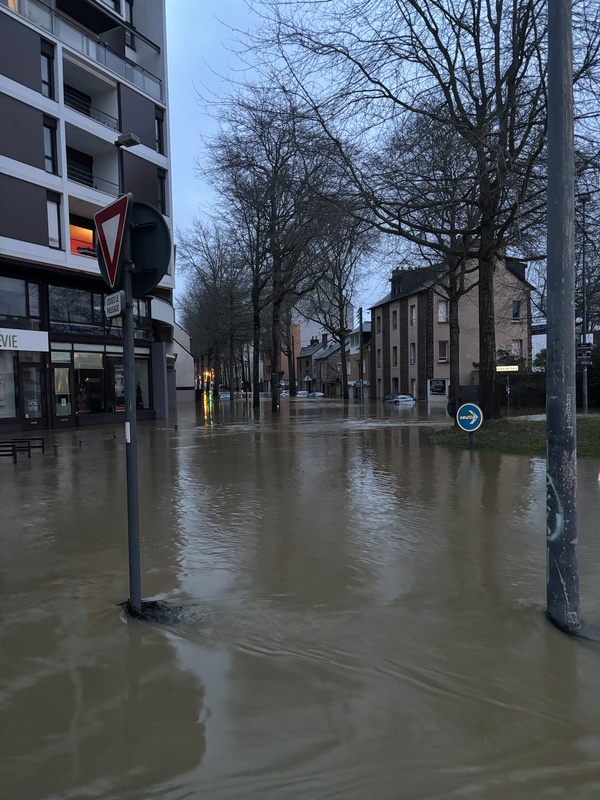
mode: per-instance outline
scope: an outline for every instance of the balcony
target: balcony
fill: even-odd
[[[93,172],[92,170],[82,166],[79,162],[71,160],[67,157],[67,179],[85,186],[96,189],[107,194],[114,196],[118,196],[118,184],[112,182]]]
[[[119,191],[118,162],[118,153],[112,141],[108,142],[67,122],[65,126],[67,179],[83,186],[91,188],[114,197],[118,196]]]
[[[25,18],[33,24],[56,37],[64,44],[89,58],[158,100],[162,100],[162,82],[158,77],[117,53],[99,39],[91,37],[75,26],[69,23],[46,6],[36,0],[0,0],[0,7],[5,7]]]
[[[118,119],[91,104],[91,98],[76,90],[72,86],[64,85],[64,99],[65,105],[74,110],[87,116],[114,131],[118,131]]]

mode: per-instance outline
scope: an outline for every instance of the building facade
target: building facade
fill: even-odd
[[[163,214],[171,229],[164,0],[149,3],[131,0],[0,0],[0,181],[0,430],[37,429],[115,421],[124,409],[123,358],[120,318],[107,319],[104,312],[104,296],[111,293],[101,278],[96,255],[95,214],[127,190],[137,202],[150,204]],[[135,301],[135,357],[138,414],[142,418],[167,417],[174,404],[173,302],[174,264],[172,254],[167,273],[150,296]]]
[[[410,393],[420,402],[445,404],[448,395],[450,372],[450,323],[448,294],[442,283],[442,270],[434,268],[393,270],[391,281],[391,293],[372,307],[371,356],[371,396],[382,400],[388,393]],[[496,341],[496,350],[505,350],[526,363],[531,363],[531,318],[530,287],[525,278],[525,263],[507,257],[496,265],[494,282]],[[459,353],[459,380],[465,396],[469,394],[468,388],[478,386],[479,338],[479,311],[476,272],[466,275],[467,284],[472,281],[471,287],[458,300],[458,320],[460,328]]]

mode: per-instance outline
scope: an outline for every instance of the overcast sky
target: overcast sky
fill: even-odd
[[[229,29],[246,30],[254,23],[244,0],[166,0],[168,76],[171,153],[171,172],[173,199],[173,220],[175,229],[184,230],[190,227],[194,219],[201,217],[200,206],[210,205],[210,193],[196,173],[196,161],[202,153],[201,135],[209,132],[214,123],[204,112],[198,98],[199,93],[223,96],[228,92],[227,77],[235,77],[242,65],[234,51],[239,34]],[[356,302],[366,307],[379,299],[388,291],[387,280],[374,282]]]
[[[196,175],[196,160],[201,154],[202,146],[201,137],[213,123],[204,113],[198,98],[199,93],[213,93],[220,97],[227,92],[226,78],[241,66],[233,50],[237,34],[227,28],[246,28],[249,24],[249,15],[244,0],[166,0],[167,28],[168,79],[174,224],[176,228],[184,229],[190,226],[194,218],[199,216],[198,208],[201,202],[206,202],[209,196],[202,182]]]

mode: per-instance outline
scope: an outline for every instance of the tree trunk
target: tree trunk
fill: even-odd
[[[280,407],[279,373],[280,369],[281,353],[281,306],[280,301],[274,300],[273,304],[272,323],[272,347],[271,368],[272,390],[272,412],[278,412]]]
[[[495,310],[494,305],[494,269],[495,265],[494,232],[491,222],[484,220],[481,236],[479,264],[479,343],[480,347],[479,360],[479,402],[484,418],[496,419],[501,417],[496,378]]]
[[[291,333],[291,328],[290,328],[288,337],[290,344],[290,354],[288,358],[289,388],[289,395],[296,395],[296,377],[295,346],[294,336]]]

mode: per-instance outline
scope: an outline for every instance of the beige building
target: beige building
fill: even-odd
[[[391,293],[372,307],[371,358],[371,396],[381,399],[390,393],[411,393],[420,402],[445,403],[448,395],[450,372],[449,295],[443,284],[444,273],[441,267],[419,269],[395,269],[391,275]],[[506,351],[531,363],[531,328],[530,287],[525,278],[526,263],[510,258],[497,263],[494,289],[495,295],[496,349]],[[478,385],[479,340],[478,295],[475,272],[465,276],[472,286],[459,300],[460,349],[459,366],[459,380],[467,395],[467,388]]]

